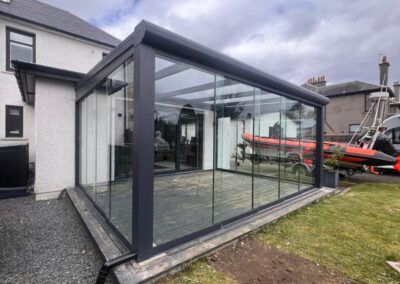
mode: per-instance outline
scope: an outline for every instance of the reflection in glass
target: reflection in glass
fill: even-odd
[[[299,188],[299,174],[294,170],[300,163],[300,142],[298,136],[298,132],[300,125],[300,108],[301,104],[297,101],[291,100],[286,98],[282,98],[281,103],[281,111],[280,116],[281,124],[280,147],[280,198],[283,198],[287,196],[298,192]]]
[[[313,174],[313,170],[315,163],[315,154],[316,132],[316,115],[315,108],[304,104],[302,104],[301,107],[300,135],[301,144],[302,162],[303,160],[301,167],[299,167],[298,171],[300,178],[300,191],[311,187],[315,182],[315,178]]]
[[[80,163],[79,182],[106,218],[131,242],[132,220],[132,151],[133,119],[133,62],[130,58],[104,80],[97,85],[91,94],[79,102],[80,132]]]
[[[214,152],[214,133],[213,129],[214,117],[213,109],[214,105],[213,99],[215,76],[209,73],[187,64],[157,56],[155,61],[156,79],[155,85],[154,146],[154,201],[153,244],[158,245],[182,237],[208,227],[212,225],[213,168]]]
[[[281,97],[275,94],[269,93],[256,89],[255,104],[255,118],[254,137],[255,141],[254,156],[254,207],[256,208],[270,203],[279,199],[279,166],[280,156],[279,156],[281,128],[280,116],[281,106]]]
[[[252,186],[253,158],[253,130],[254,108],[254,88],[240,83],[231,81],[227,82],[224,77],[217,77],[216,101],[217,143],[217,166],[215,172],[214,195],[214,222],[220,222],[247,212],[252,209]]]

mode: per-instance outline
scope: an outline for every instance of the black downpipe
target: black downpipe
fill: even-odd
[[[116,267],[134,259],[137,255],[137,253],[135,252],[131,252],[124,255],[119,256],[113,259],[106,261],[103,265],[99,271],[96,281],[96,284],[104,284],[106,279],[106,278],[111,270]]]

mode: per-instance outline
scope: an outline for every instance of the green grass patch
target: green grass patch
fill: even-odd
[[[168,277],[164,279],[159,283],[163,284],[223,284],[237,284],[237,282],[225,274],[217,271],[203,260],[201,260],[189,266],[184,270],[177,275],[172,277]]]
[[[302,257],[336,270],[353,279],[369,283],[400,283],[400,275],[386,266],[385,260],[400,260],[400,184],[362,184],[354,187],[346,194],[325,199],[319,203],[303,208],[255,234],[256,238],[269,245],[274,245],[280,249]]]

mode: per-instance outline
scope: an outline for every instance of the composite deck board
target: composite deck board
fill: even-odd
[[[251,211],[253,206],[255,208],[266,205],[278,200],[280,191],[280,199],[299,191],[299,185],[289,180],[279,182],[276,178],[258,176],[253,179],[250,175],[222,171],[216,172],[214,176],[212,171],[197,172],[155,176],[154,187],[154,244],[161,244],[206,228],[212,225]],[[128,240],[131,240],[132,222],[132,182],[128,179],[105,184],[85,187],[88,194],[103,211],[103,212]],[[213,194],[213,181],[215,185]],[[254,185],[254,192],[251,191]],[[255,200],[252,202],[252,195]],[[300,188],[304,187],[303,183]]]

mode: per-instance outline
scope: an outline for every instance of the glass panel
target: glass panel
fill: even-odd
[[[10,38],[13,42],[14,41],[28,45],[33,45],[33,38],[30,36],[29,36],[14,32],[10,32]]]
[[[315,164],[316,130],[316,112],[314,107],[308,106],[302,103],[300,111],[301,112],[300,131],[301,155],[301,163],[296,170],[300,176],[300,190],[306,189],[310,187],[315,184],[315,178],[313,169]]]
[[[86,98],[79,102],[79,121],[80,119],[79,126],[80,124],[79,131],[79,153],[80,157],[79,162],[79,184],[83,186],[87,184],[87,102]]]
[[[155,246],[195,232],[208,227],[212,225],[212,206],[214,142],[214,117],[213,104],[208,96],[198,96],[199,93],[208,94],[213,97],[215,80],[214,75],[184,63],[158,56],[155,61],[156,78],[155,87],[155,108],[154,121],[155,125],[154,158],[154,206],[153,241]]]
[[[18,109],[10,109],[9,114],[9,115],[16,116],[20,116],[20,110]]]
[[[133,61],[130,59],[111,74],[107,79],[106,89],[109,100],[106,113],[109,113],[110,129],[109,151],[108,156],[111,160],[110,167],[110,221],[129,239],[131,239],[132,225],[132,164],[133,116]]]
[[[299,191],[299,174],[294,170],[300,162],[300,145],[298,136],[298,132],[300,127],[300,102],[284,98],[281,99],[281,110],[280,119],[281,123],[280,156],[280,199]]]
[[[269,93],[256,89],[255,103],[254,140],[255,138],[254,157],[254,207],[258,207],[270,203],[279,199],[279,153],[281,129],[280,115],[281,107],[281,97],[275,94]]]
[[[231,80],[227,81],[224,77],[217,77],[216,103],[217,143],[217,161],[215,173],[214,198],[214,222],[220,222],[252,210],[252,199],[253,143],[254,96],[254,88]]]
[[[103,81],[96,86],[93,93],[79,103],[80,119],[80,165],[79,182],[94,202],[117,229],[125,236],[127,240],[131,241],[132,221],[132,146],[133,124],[133,62],[130,58]]]
[[[85,190],[93,200],[95,196],[96,178],[96,95],[92,94],[86,98],[86,147],[87,145],[86,152],[87,165],[86,174],[86,185]]]
[[[10,60],[18,60],[20,61],[32,63],[33,61],[33,51],[32,47],[12,42],[10,44]]]

